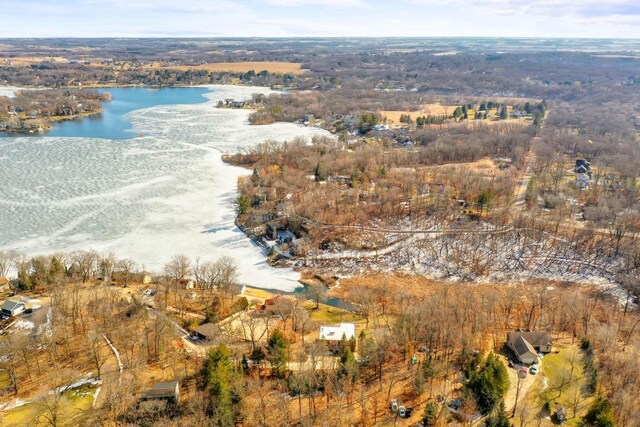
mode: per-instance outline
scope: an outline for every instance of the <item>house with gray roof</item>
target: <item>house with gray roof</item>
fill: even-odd
[[[553,342],[551,335],[547,332],[543,332],[523,330],[518,331],[510,332],[507,335],[507,345],[514,353],[519,361],[524,364],[532,364],[538,362],[538,353],[551,353]]]
[[[25,311],[26,307],[25,303],[18,301],[8,300],[3,303],[1,307],[1,311],[3,316],[12,317],[17,315]]]

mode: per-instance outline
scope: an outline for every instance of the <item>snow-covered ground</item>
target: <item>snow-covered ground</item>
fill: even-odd
[[[589,284],[598,287],[618,300],[622,305],[626,303],[627,291],[615,281],[615,271],[620,268],[621,258],[615,256],[608,258],[599,253],[583,251],[573,245],[571,241],[544,233],[530,234],[527,239],[520,237],[526,232],[509,227],[493,230],[485,226],[454,233],[436,229],[415,232],[407,237],[405,233],[386,233],[390,242],[389,246],[375,250],[360,250],[338,247],[310,255],[302,263],[304,267],[321,268],[325,274],[343,275],[365,274],[373,271],[390,273],[397,271],[423,275],[436,279],[446,279],[479,282],[507,282],[539,279]]]
[[[0,86],[0,96],[13,97],[18,90],[22,89],[18,87],[8,86]]]
[[[158,106],[129,113],[136,133],[145,136],[127,140],[119,140],[55,137],[15,137],[3,139],[0,149],[0,244],[0,250],[17,250],[32,255],[91,248],[103,252],[113,252],[120,257],[130,257],[148,270],[159,271],[174,254],[185,254],[193,259],[210,260],[226,255],[238,261],[241,284],[292,291],[297,285],[298,274],[288,269],[275,269],[267,265],[259,247],[255,246],[234,224],[233,200],[236,196],[236,179],[250,171],[224,164],[220,155],[272,139],[281,140],[329,134],[319,129],[284,123],[265,126],[250,126],[248,122],[249,110],[216,109],[217,100],[249,98],[255,92],[269,93],[267,88],[224,86],[210,86],[209,102],[190,105]]]

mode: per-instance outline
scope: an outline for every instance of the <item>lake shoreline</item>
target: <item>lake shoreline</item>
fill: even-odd
[[[225,164],[222,155],[269,140],[289,140],[298,136],[309,138],[324,131],[291,124],[252,126],[248,123],[249,110],[217,109],[216,102],[224,98],[246,99],[256,92],[270,93],[269,88],[207,85],[203,103],[150,106],[126,113],[126,120],[131,123],[129,136],[144,134],[124,140],[90,137],[11,137],[11,144],[0,145],[0,156],[7,167],[0,171],[0,181],[4,178],[12,185],[0,190],[0,204],[15,213],[0,221],[0,250],[16,250],[31,256],[88,249],[132,259],[148,271],[160,271],[173,255],[182,254],[203,261],[231,256],[239,265],[240,283],[255,287],[290,292],[301,286],[298,272],[269,266],[263,253],[236,227],[233,201],[237,195],[237,178],[249,174],[246,169]],[[33,180],[43,184],[38,186],[28,183]],[[48,168],[38,168],[45,161]],[[64,190],[72,184],[72,192]]]

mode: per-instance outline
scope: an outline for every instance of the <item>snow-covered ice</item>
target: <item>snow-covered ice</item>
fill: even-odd
[[[0,250],[17,250],[33,255],[90,248],[133,259],[148,270],[158,271],[176,253],[207,260],[229,255],[239,263],[240,283],[258,287],[291,290],[298,286],[298,274],[289,269],[275,269],[267,265],[261,251],[234,224],[233,200],[236,196],[236,179],[250,171],[222,163],[221,155],[271,139],[282,140],[328,133],[316,128],[283,123],[264,126],[250,126],[248,122],[249,110],[216,109],[217,100],[249,98],[255,92],[269,93],[269,89],[211,85],[212,92],[207,94],[208,102],[194,105],[158,106],[132,112],[129,117],[136,133],[144,136],[128,140],[120,140],[56,137],[20,137],[4,138],[0,147]]]

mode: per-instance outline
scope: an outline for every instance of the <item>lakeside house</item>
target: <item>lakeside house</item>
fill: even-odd
[[[266,209],[255,209],[251,212],[252,218],[254,223],[260,224],[269,222],[275,219],[277,217],[272,212]]]
[[[22,313],[27,309],[25,303],[18,301],[8,300],[3,303],[1,307],[1,311],[3,316],[12,317]]]
[[[281,245],[288,244],[286,245],[291,244],[292,241],[296,239],[296,235],[291,232],[292,231],[286,230],[279,233],[278,233],[277,237],[276,242]]]
[[[523,330],[518,331],[510,332],[507,335],[507,346],[512,350],[519,361],[524,364],[532,364],[538,362],[538,353],[551,353],[553,342],[551,335],[546,332]]]
[[[356,335],[356,328],[354,323],[340,323],[340,326],[320,326],[319,339],[326,342],[330,350],[335,351],[341,351],[344,342],[354,343]]]
[[[268,238],[272,240],[277,240],[278,234],[287,230],[287,225],[282,222],[283,221],[277,220],[269,222],[266,226],[266,234]]]
[[[290,253],[294,256],[305,256],[308,252],[311,247],[311,240],[307,237],[302,237],[293,240],[290,245]]]

